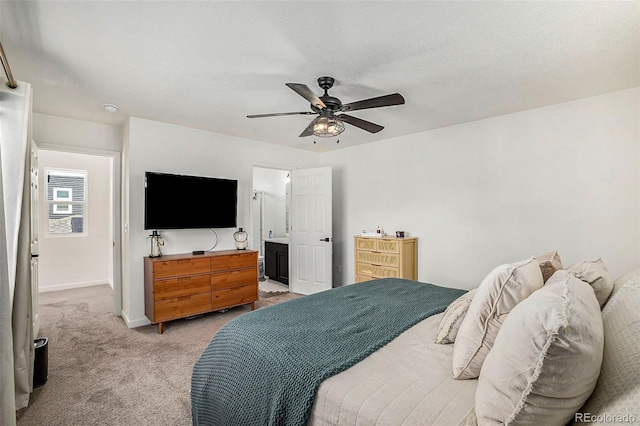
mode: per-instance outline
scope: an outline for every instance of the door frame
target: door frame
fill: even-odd
[[[253,163],[251,167],[251,185],[250,192],[252,195],[254,191],[259,191],[263,192],[262,190],[256,190],[255,187],[254,176],[255,168],[267,169],[281,171],[286,171],[290,173],[297,167],[291,167],[284,165],[280,164],[264,163]],[[249,205],[250,225],[250,229],[253,229],[254,221],[257,218],[254,218],[253,209]],[[288,274],[290,277],[291,269],[291,261],[289,260],[288,268],[289,268]],[[265,266],[266,264],[266,250],[262,255],[265,259]],[[264,203],[262,209],[262,213],[264,216]],[[260,250],[254,247],[253,250]],[[264,199],[264,193],[263,194],[263,201]]]
[[[113,314],[116,316],[122,316],[122,226],[122,183],[122,168],[121,161],[122,153],[117,151],[53,144],[41,143],[35,140],[36,145],[41,150],[93,155],[112,158],[112,198],[111,202],[112,206],[112,223],[111,223],[113,247],[113,287],[114,297]]]

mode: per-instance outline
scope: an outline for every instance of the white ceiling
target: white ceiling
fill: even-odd
[[[70,1],[1,1],[0,6],[0,36],[15,77],[33,84],[35,112],[111,124],[122,124],[128,115],[321,152],[534,108],[633,87],[640,86],[640,1],[568,2],[488,2],[238,1]],[[309,110],[309,103],[284,85],[288,82],[303,83],[321,95],[315,79],[324,75],[335,76],[336,83],[330,94],[345,103],[396,92],[405,96],[406,105],[352,112],[354,116],[386,126],[378,135],[348,125],[337,145],[334,139],[298,138],[313,116],[295,116],[249,119],[245,115]],[[119,105],[119,113],[111,114],[102,109],[103,102]]]

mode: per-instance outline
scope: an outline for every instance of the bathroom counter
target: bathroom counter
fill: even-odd
[[[279,238],[275,238],[265,239],[265,242],[268,242],[282,244],[288,244],[289,240],[287,237],[277,237]]]

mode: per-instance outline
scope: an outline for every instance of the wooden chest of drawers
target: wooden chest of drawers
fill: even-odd
[[[144,257],[145,314],[153,324],[158,324],[158,332],[163,334],[164,322],[217,310],[248,304],[254,309],[254,303],[258,298],[258,272],[257,251],[247,250],[227,250],[206,253],[202,255],[180,254],[152,258]]]
[[[401,278],[417,280],[417,237],[411,237],[404,238],[386,237],[378,238],[372,237],[355,236],[354,250],[355,254],[354,262],[355,266],[355,282],[361,282],[381,278]]]

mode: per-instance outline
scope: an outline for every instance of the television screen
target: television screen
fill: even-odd
[[[145,230],[204,228],[227,228],[236,227],[237,205],[237,180],[149,172],[145,172]]]

